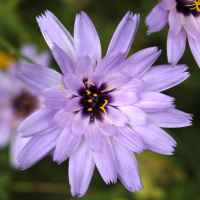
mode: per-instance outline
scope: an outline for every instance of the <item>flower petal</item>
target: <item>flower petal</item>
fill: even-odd
[[[142,50],[134,54],[124,61],[118,70],[125,73],[131,77],[135,77],[133,78],[139,77],[145,73],[157,59],[160,55],[161,53],[161,49],[159,52],[157,47],[151,47]]]
[[[84,107],[80,104],[80,102],[83,97],[81,96],[79,97],[75,97],[71,99],[67,102],[65,108],[63,109],[67,112],[73,112],[78,111],[82,108]]]
[[[77,60],[78,59],[84,57],[87,55],[89,56],[92,62],[92,65],[94,69],[96,66],[96,62],[98,63],[101,59],[101,46],[99,38],[95,28],[92,22],[85,12],[82,11],[81,14],[77,14],[76,16],[74,30],[74,46]]]
[[[89,57],[87,56],[83,57],[82,57],[79,59],[78,60],[75,67],[75,73],[77,77],[79,77],[80,80],[84,80],[89,78],[88,77],[92,74],[93,70],[92,63]]]
[[[55,44],[61,48],[69,57],[75,64],[76,59],[74,49],[74,44],[73,39],[69,32],[67,30],[55,16],[49,11],[47,11],[45,12],[46,16],[42,14],[42,17],[38,16],[40,17],[36,18],[39,25],[44,38],[51,49],[53,49],[54,44]]]
[[[43,67],[28,63],[25,63],[23,67],[23,68],[20,69],[16,75],[24,84],[36,92],[36,93],[43,94],[44,92],[56,89],[60,89],[60,88],[63,83],[63,76],[59,73],[54,70],[44,67]]]
[[[183,17],[184,17],[182,13],[178,13],[176,9],[177,8],[175,8],[170,11],[172,12],[169,12],[169,28],[168,37],[173,37],[177,35],[181,30],[183,23]]]
[[[134,39],[139,24],[140,16],[140,15],[135,14],[133,17],[133,13],[129,11],[123,18],[119,24],[112,38],[108,48],[107,55],[114,52],[120,52],[125,53],[125,57],[127,55]]]
[[[66,88],[70,90],[70,92],[77,96],[79,96],[79,91],[85,88],[85,86],[83,82],[75,75],[73,74],[68,73],[64,76],[64,81],[66,87],[68,87]]]
[[[161,110],[159,109],[167,108],[171,107],[174,100],[175,99],[171,97],[161,93],[153,92],[143,92],[141,93],[140,94],[139,99],[138,101],[134,103],[134,106],[138,107],[142,109],[146,112],[155,112]]]
[[[112,145],[109,138],[104,136],[103,142],[104,142],[102,151],[100,152],[93,152],[93,155],[95,163],[99,172],[101,176],[107,185],[108,184],[111,182],[116,183],[117,181],[117,176],[116,163],[115,156]]]
[[[146,24],[149,28],[147,35],[148,33],[148,35],[154,32],[161,31],[159,30],[163,29],[166,24],[167,24],[168,20],[169,11],[165,10],[161,7],[161,2],[157,4],[152,10],[146,18],[145,22]]]
[[[20,153],[18,157],[18,163],[19,161],[23,170],[24,170],[30,167],[46,156],[50,154],[55,147],[57,142],[57,140],[62,130],[60,129],[55,129],[47,133],[42,135],[34,136],[31,139],[23,149]]]
[[[138,78],[132,78],[130,81],[122,86],[123,91],[139,92],[143,91],[146,87],[146,83],[142,80]]]
[[[72,123],[71,129],[73,134],[77,136],[79,136],[83,134],[87,128],[89,124],[90,120],[90,115],[88,115],[90,114],[86,115],[81,111],[79,111],[76,115]]]
[[[136,158],[134,154],[131,150],[129,150],[122,145],[114,139],[111,139],[115,155],[116,160],[117,172],[118,177],[126,188],[130,191],[133,192],[135,192],[135,190],[140,191],[138,190],[143,188],[143,187],[140,176],[139,167]]]
[[[188,36],[188,40],[190,48],[195,60],[200,68],[200,56],[199,58],[200,52],[200,40],[197,40],[193,39],[189,34]]]
[[[154,151],[161,154],[172,155],[174,150],[173,146],[176,146],[176,143],[174,139],[163,130],[155,125],[150,123],[146,123],[144,126],[131,126],[134,131],[138,134],[143,141],[147,149]]]
[[[70,182],[72,196],[76,196],[76,192],[78,196],[81,197],[84,195],[88,188],[94,171],[95,165],[93,158],[92,152],[91,151],[88,147],[84,139],[83,139],[81,143],[77,149],[72,155],[69,160],[69,184]]]
[[[192,125],[191,119],[192,121],[192,117],[191,115],[184,112],[180,111],[176,109],[169,109],[167,110],[162,112],[152,113],[148,113],[147,116],[148,121],[160,127],[169,128],[184,127]]]
[[[175,66],[178,62],[182,56],[185,50],[186,42],[186,31],[184,29],[180,31],[177,35],[173,37],[169,37],[169,35],[168,34],[167,43],[167,50],[168,62],[174,65],[172,66]]]
[[[58,45],[54,44],[52,49],[52,53],[55,59],[58,64],[64,75],[67,73],[74,73],[75,71],[75,67],[74,63],[64,50],[59,47]]]
[[[193,38],[193,39],[198,40],[200,39],[200,31],[197,23],[194,16],[193,15],[193,14],[188,15],[190,16],[185,16],[184,19],[183,26],[188,34]]]
[[[177,65],[174,67],[170,65],[163,65],[159,66],[154,66],[145,73],[141,78],[143,80],[147,83],[146,91],[151,91],[160,92],[168,89],[180,83],[189,77],[189,73],[184,71],[188,69],[188,67],[184,65]]]
[[[135,125],[144,125],[146,122],[146,113],[142,110],[136,107],[132,106],[120,106],[119,109],[121,112],[125,114],[128,120],[128,124]]]
[[[53,158],[54,161],[58,162],[58,164],[60,164],[70,157],[76,150],[80,144],[81,140],[82,142],[82,137],[78,137],[74,136],[71,132],[71,127],[69,126],[65,128],[64,128],[59,138],[58,139],[54,153]]]
[[[176,5],[176,1],[174,0],[162,0],[161,5],[164,10],[168,10],[173,9]]]
[[[57,111],[57,110],[46,108],[48,107],[45,107],[35,112],[23,121],[21,125],[18,127],[18,131],[21,133],[23,133],[23,137],[27,137],[32,136],[38,134],[42,134],[46,129],[49,131],[54,129],[55,127],[55,125],[53,121],[53,118]]]
[[[99,130],[98,129],[97,125],[96,124],[96,118],[93,123],[92,121],[88,126],[84,133],[85,139],[88,145],[91,150],[97,152],[101,152],[103,148],[103,137]]]
[[[115,106],[124,106],[129,105],[133,103],[138,100],[138,97],[136,93],[135,92],[127,91],[122,91],[119,90],[112,92],[112,102],[108,104],[110,105]]]
[[[42,95],[44,98],[44,105],[45,105],[50,108],[55,109],[60,109],[66,106],[67,101],[69,101],[69,99],[73,96],[71,92],[68,90],[52,90],[47,92]]]
[[[1,117],[0,126],[0,139],[1,137],[0,142],[0,148],[4,148],[9,142],[9,141],[11,134],[11,121],[9,120],[10,121],[6,120],[2,120],[2,119]]]
[[[88,79],[88,81],[89,81],[95,84],[95,86],[97,89],[101,86],[104,76],[104,74],[100,71],[94,71]]]
[[[107,115],[103,115],[104,118],[110,123],[116,126],[124,126],[128,121],[128,120],[124,114],[118,110],[110,106],[107,106],[108,110],[107,108],[108,112],[107,110]]]
[[[55,125],[59,128],[64,128],[71,125],[73,121],[75,116],[76,116],[76,114],[71,112],[66,112],[64,108],[62,109],[61,109],[57,112],[53,118],[53,121]]]
[[[114,137],[116,141],[117,141],[121,144],[126,148],[130,149],[132,151],[139,153],[141,153],[145,147],[143,142],[139,136],[127,125],[126,125],[122,127],[116,127],[117,131],[118,131],[118,135]]]

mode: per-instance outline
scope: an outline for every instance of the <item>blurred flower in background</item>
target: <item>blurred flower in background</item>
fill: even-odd
[[[188,38],[189,46],[196,61],[200,68],[200,56],[199,58],[200,52],[200,0],[163,0],[157,4],[149,14],[146,19],[146,23],[149,27],[148,34],[159,31],[164,28],[168,21],[169,23],[169,28],[167,42],[167,50],[168,62],[174,65],[176,65],[182,56],[185,50],[186,42],[186,35]]]
[[[118,177],[129,191],[135,192],[142,188],[137,162],[133,152],[140,153],[144,148],[163,154],[171,155],[176,145],[175,140],[159,127],[183,127],[191,125],[192,117],[188,114],[177,110],[173,104],[174,98],[160,93],[180,83],[189,77],[186,65],[178,65],[174,67],[167,65],[163,65],[151,67],[161,53],[156,47],[147,48],[136,53],[125,60],[136,33],[139,23],[139,16],[128,12],[118,26],[111,40],[106,56],[101,61],[101,47],[99,38],[94,26],[86,13],[77,14],[74,27],[74,39],[70,34],[51,12],[46,11],[45,15],[37,18],[42,33],[64,75],[53,70],[27,63],[19,70],[17,77],[33,90],[43,96],[45,108],[41,109],[30,116],[19,126],[18,130],[26,137],[33,136],[21,153],[18,158],[23,170],[27,169],[46,156],[54,152],[53,160],[60,164],[69,158],[69,180],[72,195],[83,196],[87,190],[96,164],[98,170],[106,184],[112,182],[116,183]]]
[[[17,156],[21,150],[30,139],[31,138],[21,138],[19,133],[17,132],[17,128],[22,121],[28,116],[38,109],[42,108],[42,100],[40,96],[36,93],[32,91],[27,87],[20,81],[15,77],[16,72],[27,62],[21,59],[20,59],[18,63],[10,56],[5,52],[0,52],[0,67],[5,70],[0,72],[0,77],[1,81],[0,88],[0,94],[1,98],[0,103],[0,148],[4,148],[10,140],[10,163],[13,168],[19,168],[19,164],[17,161]],[[20,52],[28,58],[34,62],[42,66],[48,67],[50,63],[50,56],[48,52],[43,52],[38,55],[34,45],[22,45]]]

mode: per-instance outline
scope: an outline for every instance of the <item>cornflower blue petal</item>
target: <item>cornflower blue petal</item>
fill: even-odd
[[[117,178],[116,161],[114,151],[111,143],[109,138],[104,136],[103,139],[103,148],[101,152],[93,152],[93,155],[95,163],[100,174],[103,179],[104,180],[106,184],[109,184],[110,182],[115,183],[117,182]]]
[[[168,109],[165,111],[154,113],[147,113],[147,117],[148,121],[160,127],[169,128],[184,127],[192,125],[191,121],[192,119],[191,115],[183,112],[176,109]]]
[[[143,187],[140,176],[139,167],[136,159],[134,153],[126,148],[114,139],[111,139],[111,140],[113,147],[116,161],[117,171],[117,175],[120,180],[127,189],[132,192],[135,192],[135,190],[140,191],[138,190],[143,188]]]
[[[140,15],[138,14],[139,15],[135,14],[133,17],[133,13],[129,11],[123,18],[119,24],[112,38],[108,48],[107,55],[113,52],[120,52],[125,53],[125,57],[127,55],[131,46],[137,31],[138,25],[139,25]]]
[[[2,120],[1,118],[0,123],[0,138],[1,136],[0,144],[0,148],[4,148],[8,143],[10,138],[11,132],[11,122],[7,120]]]
[[[141,138],[127,125],[126,125],[122,127],[116,127],[117,131],[118,131],[118,135],[113,137],[115,138],[115,140],[121,144],[126,148],[131,150],[132,151],[139,153],[141,153],[145,147],[145,146]]]
[[[145,73],[157,59],[160,55],[161,53],[161,49],[159,52],[157,47],[149,47],[151,48],[147,48],[136,53],[131,56],[123,62],[119,69],[119,71],[126,73],[130,76],[136,78],[134,77],[139,77]]]
[[[161,6],[164,10],[168,10],[173,9],[176,5],[176,1],[174,0],[162,0],[161,2]]]
[[[184,20],[182,13],[178,13],[176,10],[176,8],[172,9],[169,13],[169,28],[168,37],[173,37],[177,35],[181,30],[183,23],[183,18]]]
[[[139,100],[138,101],[134,103],[134,106],[138,107],[142,109],[146,112],[156,112],[166,108],[170,108],[171,107],[174,100],[175,99],[171,97],[161,93],[153,92],[141,92],[139,96]]]
[[[168,62],[172,64],[174,66],[176,65],[182,56],[185,50],[186,42],[186,32],[183,28],[176,36],[173,37],[169,37],[168,35],[167,44],[167,48]]]
[[[83,88],[84,90],[85,86],[84,84],[76,75],[68,73],[64,76],[64,81],[65,85],[69,91],[75,95],[75,96],[79,96],[79,90]]]
[[[167,23],[168,21],[168,17],[169,11],[167,10],[162,9],[161,4],[161,2],[155,6],[146,18],[145,22],[146,24],[149,28],[148,33],[147,31],[147,35],[152,34],[150,33],[156,32],[162,30]]]
[[[80,102],[82,98],[83,97],[75,97],[71,99],[66,103],[64,110],[67,112],[73,112],[81,110],[82,107],[83,109],[83,107],[80,103]]]
[[[70,157],[76,150],[80,144],[81,140],[82,142],[82,137],[78,137],[74,136],[71,132],[71,127],[69,126],[65,128],[64,128],[61,134],[58,139],[54,153],[53,158],[54,161],[58,162],[58,164],[60,164]]]
[[[68,55],[65,51],[58,46],[59,45],[54,44],[51,51],[52,51],[52,53],[55,59],[58,64],[64,75],[67,73],[73,73],[74,75],[75,71],[75,65],[71,58]]]
[[[141,78],[141,79],[145,81],[147,86],[145,90],[147,91],[151,91],[160,92],[168,89],[180,83],[189,77],[189,73],[184,71],[188,69],[188,67],[184,65],[177,65],[174,67],[170,65],[161,65],[159,66],[154,66],[145,73]]]
[[[42,33],[44,38],[51,49],[53,49],[54,45],[55,44],[61,48],[69,57],[75,64],[76,60],[74,49],[74,44],[73,39],[69,32],[67,30],[60,22],[50,11],[47,11],[45,12],[46,16],[44,15],[43,14],[41,18],[40,16],[36,18]]]
[[[184,19],[183,26],[186,31],[193,39],[198,40],[200,39],[200,31],[197,23],[193,15],[191,14],[188,16],[184,17]]]
[[[30,167],[46,156],[50,154],[55,147],[57,142],[58,137],[59,137],[62,130],[60,129],[55,129],[43,135],[33,136],[31,139],[23,149],[19,155],[18,157],[18,161],[19,161],[23,170],[24,170]]]
[[[123,91],[126,91],[137,92],[135,93],[143,91],[146,87],[146,83],[141,79],[137,78],[132,78],[130,81],[122,86],[123,87]]]
[[[76,116],[76,114],[71,112],[66,112],[64,108],[63,108],[59,110],[55,115],[53,119],[54,124],[59,128],[64,128],[71,125],[73,121],[75,116]]]
[[[108,113],[107,115],[103,115],[104,118],[110,123],[116,126],[124,126],[128,121],[127,117],[121,112],[115,108],[110,106],[107,106],[107,113]]]
[[[23,121],[19,127],[18,126],[18,131],[21,133],[23,133],[22,137],[27,137],[39,134],[44,134],[44,130],[46,133],[46,129],[49,130],[49,131],[54,129],[55,127],[53,120],[54,115],[56,114],[57,110],[53,109],[50,109],[46,107],[35,112]]]
[[[43,67],[28,63],[25,63],[23,67],[16,75],[17,77],[18,78],[30,88],[37,93],[42,94],[45,92],[56,89],[60,89],[60,88],[63,83],[63,76],[59,73],[54,70],[44,67]]]
[[[54,109],[60,109],[66,106],[67,101],[69,101],[69,99],[73,96],[71,92],[68,90],[54,90],[46,92],[42,95],[44,99],[44,100],[43,104],[48,107]]]
[[[101,152],[103,148],[104,143],[103,136],[96,125],[97,121],[96,123],[97,120],[93,121],[95,122],[90,123],[84,133],[84,136],[88,146],[92,151],[97,152]]]
[[[172,155],[174,150],[174,148],[172,148],[176,146],[176,143],[174,139],[163,130],[157,126],[153,124],[149,123],[147,123],[143,126],[131,126],[134,131],[138,134],[143,141],[147,149],[161,154]]]
[[[134,106],[130,106],[130,105],[128,106],[120,106],[119,109],[127,118],[128,120],[128,124],[133,125],[144,125],[146,122],[146,113],[141,109]]]
[[[200,68],[200,55],[199,57],[200,53],[200,40],[197,40],[193,39],[189,34],[188,36],[188,40],[190,48],[195,60]]]
[[[77,136],[81,136],[84,133],[88,126],[90,121],[90,115],[88,115],[90,114],[86,115],[81,111],[79,111],[76,115],[72,123],[71,129],[73,134]]]
[[[114,91],[112,94],[112,102],[108,104],[110,105],[115,106],[124,106],[129,105],[133,103],[138,100],[138,95],[134,92],[130,91],[126,91],[116,90],[118,91]]]
[[[104,75],[110,74],[116,71],[117,71],[118,68],[124,60],[125,56],[125,54],[124,53],[114,52],[112,53],[110,53],[107,55],[101,60],[97,66],[95,71],[101,71],[102,74],[102,71]]]
[[[91,74],[92,74],[93,70],[92,63],[89,57],[87,56],[83,57],[81,57],[77,62],[75,68],[75,75],[81,80],[85,80],[86,78],[86,81]]]
[[[101,85],[104,78],[104,73],[103,75],[102,71],[97,71],[95,70],[88,79],[88,81],[89,81],[95,84],[95,85],[98,89]]]
[[[77,60],[88,55],[90,58],[91,59],[93,68],[97,67],[96,66],[96,61],[98,64],[101,59],[101,46],[99,38],[95,28],[92,22],[85,12],[82,11],[81,14],[77,14],[76,16],[74,30],[74,47],[76,55]]]
[[[92,177],[95,166],[94,160],[93,157],[92,152],[88,147],[84,139],[83,139],[81,143],[75,152],[70,156],[69,163],[69,184],[70,182],[72,196],[76,196],[76,192],[78,196],[81,197],[84,195],[88,188]]]

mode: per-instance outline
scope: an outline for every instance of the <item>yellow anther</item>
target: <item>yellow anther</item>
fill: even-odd
[[[92,99],[89,99],[88,102],[92,102]]]
[[[105,115],[107,115],[107,113],[104,107],[105,107],[108,102],[108,100],[105,100],[105,102],[102,107],[99,108],[103,110]]]
[[[91,82],[87,81],[86,83],[85,81],[85,84],[89,83],[90,84],[94,86],[95,86],[95,84]]]
[[[104,92],[108,90],[112,85],[109,86],[104,90],[100,92]]]
[[[89,108],[88,111],[92,111],[92,108]]]
[[[64,85],[61,85],[61,90],[63,90],[64,89]]]
[[[200,4],[200,0],[187,0],[192,2],[195,4],[189,4],[185,6],[192,7],[194,7],[189,9],[192,10],[196,9],[197,12],[200,12],[200,7],[199,9]]]
[[[92,93],[88,90],[86,90],[88,96],[89,95]]]
[[[97,94],[92,95],[95,97],[97,97]]]
[[[115,91],[123,88],[119,87],[114,90]]]
[[[91,121],[95,119],[90,119]]]

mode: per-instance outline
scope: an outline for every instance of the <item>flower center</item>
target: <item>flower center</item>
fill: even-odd
[[[38,103],[34,96],[31,95],[25,92],[22,92],[21,94],[17,96],[12,99],[12,103],[13,109],[15,113],[16,117],[26,117],[31,114],[33,113],[37,106],[37,102]]]

